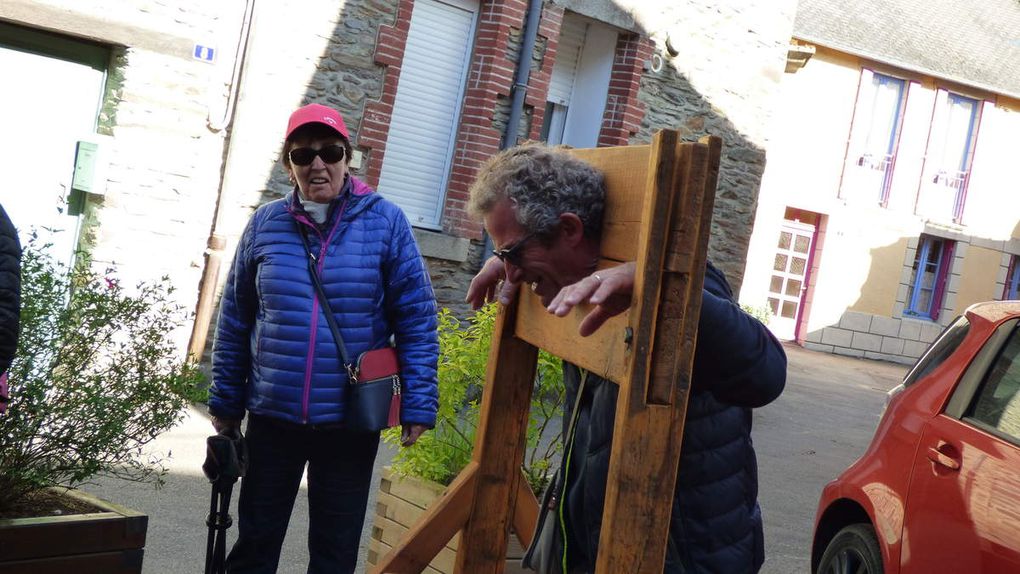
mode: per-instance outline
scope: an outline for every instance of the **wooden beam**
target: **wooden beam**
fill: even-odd
[[[376,574],[417,574],[423,571],[434,558],[458,531],[463,528],[468,519],[478,474],[478,463],[472,460],[461,472],[440,498],[431,504],[422,519],[411,528],[403,540],[390,551],[378,564],[372,572]]]
[[[579,326],[584,317],[592,308],[588,305],[582,305],[566,317],[560,318],[547,312],[537,295],[526,289],[521,289],[518,298],[520,300],[516,323],[516,332],[518,337],[566,361],[618,383],[624,380],[629,370],[630,356],[630,347],[627,342],[629,329],[627,313],[609,319],[603,327],[588,337],[581,337],[578,332]]]
[[[637,244],[635,240],[640,236],[648,175],[648,170],[653,168],[649,161],[652,145],[635,145],[621,147],[581,149],[569,150],[571,154],[595,166],[605,177],[608,192],[604,209],[600,251],[603,258],[618,262],[635,261],[637,254]]]
[[[634,332],[635,355],[628,382],[619,392],[596,573],[609,574],[623,571],[660,574],[663,566],[680,451],[693,354],[694,331],[700,307],[700,292],[704,271],[704,253],[696,253],[708,231],[700,212],[708,176],[709,145],[702,144],[676,145],[675,139],[661,133],[652,146],[659,146],[661,160],[646,207],[643,232],[640,240],[634,302],[630,318]],[[678,260],[677,254],[695,254]]]
[[[519,484],[513,515],[513,528],[517,538],[523,548],[527,549],[531,544],[540,511],[538,500],[525,477],[522,470],[522,477]]]
[[[513,335],[517,305],[500,306],[495,323],[475,446],[472,457],[478,466],[478,478],[471,503],[470,517],[463,531],[455,572],[459,574],[483,574],[503,572],[511,521],[522,477],[521,469],[525,455],[527,427],[539,349]]]

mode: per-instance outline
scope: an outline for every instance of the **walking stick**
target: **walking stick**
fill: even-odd
[[[212,485],[210,508],[206,521],[209,531],[207,541],[205,568],[205,574],[225,574],[226,531],[232,524],[229,508],[233,486],[245,472],[247,461],[247,453],[243,436],[238,429],[226,429],[220,433],[207,438],[207,457],[202,469]]]

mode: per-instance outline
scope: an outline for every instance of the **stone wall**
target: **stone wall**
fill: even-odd
[[[887,317],[851,311],[847,311],[836,325],[809,333],[803,347],[807,349],[855,357],[909,364],[917,360],[941,332],[944,327],[938,323],[918,319]]]
[[[661,71],[647,70],[641,80],[639,97],[647,110],[639,131],[632,141],[647,141],[657,129],[669,127],[679,129],[684,139],[693,140],[707,134],[723,137],[723,151],[709,251],[710,258],[727,276],[735,292],[739,292],[768,148],[767,134],[784,67],[796,4],[789,0],[775,2],[730,0],[719,2],[689,0],[671,3],[665,8],[647,6],[640,2],[629,3],[635,19],[657,43],[657,52],[664,60]]]

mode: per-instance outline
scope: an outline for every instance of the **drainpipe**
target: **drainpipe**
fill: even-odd
[[[226,237],[220,232],[224,182],[221,177],[214,210],[213,224],[207,243],[204,268],[199,288],[199,295],[196,307],[194,323],[188,346],[188,360],[199,363],[203,356],[214,306],[214,299],[223,251],[226,245]],[[236,102],[239,94],[242,72],[248,48],[254,10],[255,0],[246,0],[245,9],[235,54],[235,58],[227,104],[222,118],[214,121],[210,116],[207,121],[207,127],[215,133],[227,128],[233,120]],[[225,147],[229,149],[229,135],[225,142]]]
[[[500,146],[500,150],[505,150],[516,144],[518,127],[523,110],[527,93],[532,57],[537,37],[537,31],[540,21],[543,4],[543,0],[530,0],[515,77],[515,82],[512,88],[512,98],[510,108],[510,114]],[[490,253],[493,248],[491,238],[483,228],[484,249],[481,264],[487,260],[486,254]]]

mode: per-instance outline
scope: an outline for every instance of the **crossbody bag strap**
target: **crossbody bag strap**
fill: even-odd
[[[307,255],[309,272],[318,300],[325,314],[326,320],[333,337],[336,346],[342,361],[352,381],[356,378],[354,373],[355,367],[351,362],[329,303],[326,297],[316,268],[317,262],[316,258],[312,252],[306,235],[306,231],[300,222],[296,222]]]
[[[579,414],[579,409],[589,374],[588,370],[578,368],[580,376],[580,382],[569,422],[567,428],[566,438],[572,442],[573,433]],[[554,491],[556,494],[556,498],[560,498],[560,494],[561,486],[566,479],[564,470],[568,464],[565,460],[554,477]],[[569,449],[570,445],[564,445]]]

